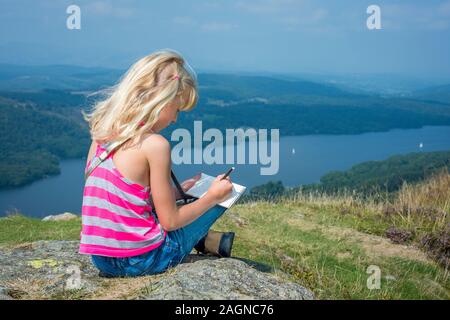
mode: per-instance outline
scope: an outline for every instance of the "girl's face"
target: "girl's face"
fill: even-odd
[[[178,96],[172,101],[165,106],[161,111],[159,115],[159,119],[152,128],[152,132],[158,132],[169,126],[173,122],[174,124],[177,120],[177,118],[179,111],[179,109],[187,99],[186,94]]]

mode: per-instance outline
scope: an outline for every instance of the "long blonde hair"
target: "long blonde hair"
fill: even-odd
[[[191,110],[197,103],[198,99],[197,78],[193,70],[180,54],[173,50],[166,49],[155,52],[140,59],[123,75],[117,84],[109,88],[95,92],[93,95],[106,93],[107,98],[95,103],[90,114],[81,111],[84,119],[88,122],[91,136],[94,141],[100,142],[124,141],[136,137],[140,138],[151,129],[158,119],[160,111],[176,97],[188,93],[188,98],[180,107],[181,112]]]

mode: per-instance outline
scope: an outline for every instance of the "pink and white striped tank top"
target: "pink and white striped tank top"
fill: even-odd
[[[163,242],[167,233],[155,218],[149,199],[150,188],[133,182],[124,177],[116,168],[112,159],[114,151],[101,163],[92,172],[86,180],[83,193],[82,214],[82,226],[79,253],[115,257],[128,257],[143,254],[160,246]],[[98,145],[94,158],[99,156],[105,149],[107,145]],[[89,169],[93,159],[87,165],[85,171]]]

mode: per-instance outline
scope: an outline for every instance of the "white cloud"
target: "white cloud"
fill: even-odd
[[[212,32],[216,32],[229,31],[233,29],[238,28],[238,25],[229,23],[214,22],[210,22],[202,25],[201,28],[203,31]]]
[[[428,29],[432,30],[436,30],[438,31],[443,30],[447,30],[449,27],[449,21],[447,20],[442,19],[438,20],[430,21],[428,24]]]
[[[86,10],[88,12],[95,15],[104,16],[111,16],[119,18],[131,18],[134,14],[134,9],[127,7],[120,7],[116,5],[112,5],[110,2],[104,1],[95,1],[81,7],[82,11]]]
[[[283,17],[279,20],[284,24],[289,27],[303,26],[308,25],[313,25],[322,21],[327,18],[328,14],[327,10],[321,9],[316,9],[316,10],[311,13],[311,14],[299,16],[289,16]]]
[[[181,25],[190,26],[196,25],[197,23],[193,18],[186,16],[176,16],[178,17],[174,17],[172,20],[173,23]]]
[[[223,32],[232,30],[238,28],[238,25],[233,23],[213,21],[200,24],[198,21],[193,18],[188,16],[177,16],[172,19],[172,22],[175,24],[186,27],[193,27],[197,28],[202,31],[209,32]]]
[[[440,5],[438,9],[438,11],[441,15],[446,16],[450,16],[450,1],[446,1],[446,2]]]
[[[405,3],[399,4],[393,4],[385,5],[381,7],[382,20],[385,28],[401,30],[407,29],[412,30],[444,30],[448,29],[450,25],[448,21],[450,13],[450,1],[447,1],[438,5],[430,5],[429,3],[419,4]],[[390,22],[387,24],[384,22]]]
[[[254,0],[250,1],[237,1],[235,5],[237,9],[257,14],[271,14],[281,12],[288,11],[294,7],[300,5],[305,1],[301,0]]]

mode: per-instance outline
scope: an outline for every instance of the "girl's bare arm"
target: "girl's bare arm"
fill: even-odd
[[[228,197],[231,191],[232,185],[229,179],[215,182],[215,187],[208,191],[206,195],[190,204],[179,207],[176,206],[175,197],[170,180],[171,161],[170,156],[170,144],[163,136],[154,134],[145,140],[143,144],[143,149],[146,155],[150,168],[150,186],[153,197],[153,201],[158,218],[163,228],[168,231],[176,230],[190,223],[200,216],[215,205]]]

